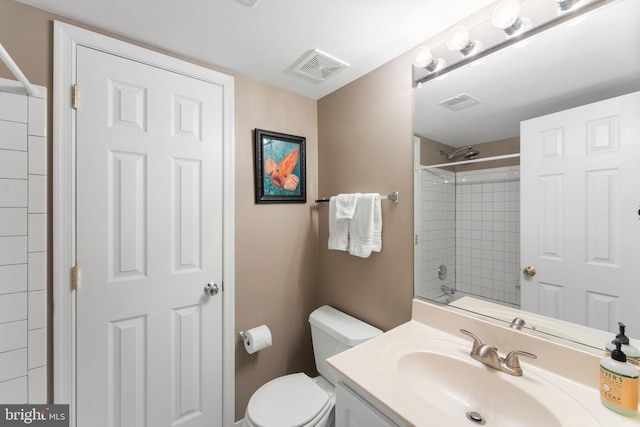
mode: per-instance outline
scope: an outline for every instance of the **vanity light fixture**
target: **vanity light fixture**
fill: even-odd
[[[413,51],[412,60],[413,65],[418,68],[424,68],[430,72],[434,72],[442,69],[446,66],[446,62],[442,59],[434,57],[431,52],[428,48],[424,46],[420,46]]]
[[[469,30],[463,26],[455,26],[449,31],[446,44],[449,49],[460,52],[463,57],[471,56],[479,52],[484,48],[481,42],[477,40],[471,40],[470,37]]]
[[[455,58],[456,54],[439,46],[436,49],[439,57],[435,57],[427,47],[421,46],[414,50],[412,62],[415,68],[413,80],[415,85],[420,86],[430,80],[446,78],[450,72],[470,64],[476,64],[486,56],[510,46],[522,47],[535,36],[560,24],[574,24],[585,18],[589,13],[622,0],[555,0],[556,8],[551,0],[499,0],[479,22],[466,28],[461,25],[457,25],[447,31],[446,46],[451,50],[460,52],[461,57]],[[520,16],[521,3],[531,4],[536,3],[547,3],[550,7],[543,7],[536,13],[535,26],[531,19]],[[506,36],[500,41],[488,36],[484,43],[471,39],[470,34],[495,34],[496,27],[504,32]],[[431,42],[427,41],[431,46],[442,41],[442,34]],[[421,70],[426,69],[427,73]]]
[[[503,30],[507,38],[509,38],[522,33],[532,28],[532,23],[530,19],[519,16],[520,10],[520,4],[518,0],[504,0],[495,7],[492,16],[492,24],[497,28]]]

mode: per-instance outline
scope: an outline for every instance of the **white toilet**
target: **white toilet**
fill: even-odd
[[[270,381],[259,388],[250,398],[243,422],[243,427],[330,427],[334,425],[335,386],[336,376],[325,360],[330,357],[378,335],[383,334],[380,330],[329,306],[323,306],[312,312],[309,318],[316,366],[320,376],[312,379],[303,373],[299,373],[283,376]]]

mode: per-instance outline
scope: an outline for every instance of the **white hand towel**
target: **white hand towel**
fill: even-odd
[[[346,251],[349,246],[349,227],[350,219],[338,219],[337,216],[336,196],[331,196],[329,203],[329,230],[328,249],[333,250],[341,250]]]
[[[354,215],[356,207],[356,202],[361,193],[354,193],[350,194],[339,194],[336,199],[336,218],[341,219],[352,219]]]
[[[349,225],[349,254],[365,258],[369,256],[372,251],[380,252],[382,248],[381,232],[382,230],[382,217],[381,210],[380,195],[375,193],[361,194],[357,201],[354,216]]]

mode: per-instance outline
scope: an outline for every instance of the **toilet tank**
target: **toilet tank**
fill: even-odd
[[[336,381],[336,376],[333,369],[326,363],[326,359],[365,341],[382,334],[381,330],[329,306],[325,305],[313,311],[310,315],[309,320],[311,327],[312,340],[317,371],[333,385]]]

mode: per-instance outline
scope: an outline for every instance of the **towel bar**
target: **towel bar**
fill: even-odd
[[[395,192],[390,194],[380,196],[382,200],[389,200],[396,204],[399,203],[399,192]],[[316,199],[315,202],[320,204],[325,203],[327,203],[331,200],[328,198],[324,198],[320,199]]]

